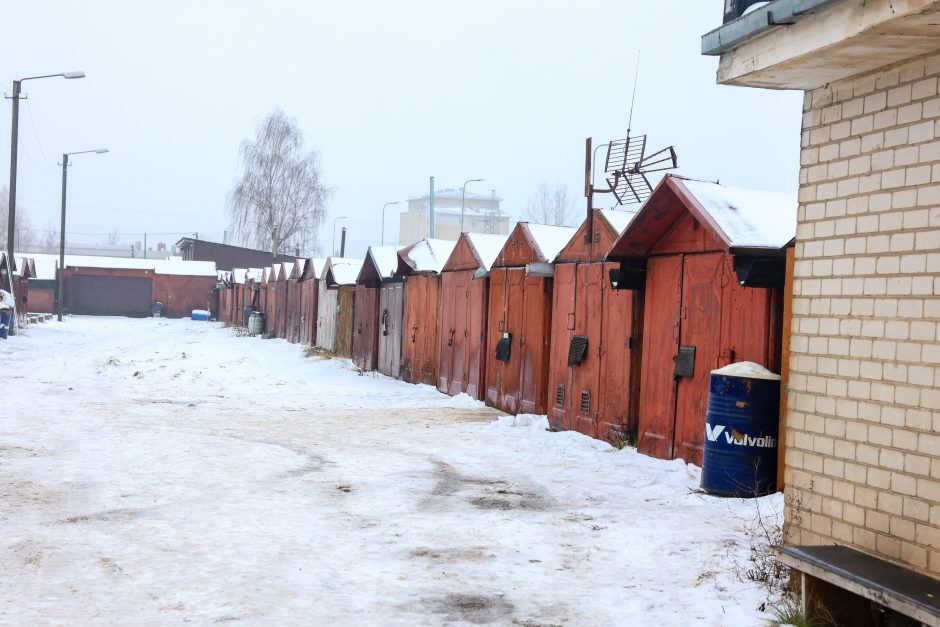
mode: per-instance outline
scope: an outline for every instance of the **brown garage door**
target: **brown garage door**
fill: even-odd
[[[68,298],[68,308],[71,313],[85,315],[104,315],[138,317],[150,316],[152,285],[152,278],[105,276],[85,276],[77,275],[71,277]]]

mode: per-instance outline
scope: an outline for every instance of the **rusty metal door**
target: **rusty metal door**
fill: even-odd
[[[437,373],[437,335],[439,315],[439,277],[435,275],[416,275],[407,277],[405,284],[405,309],[404,330],[405,334],[402,352],[402,379],[411,383],[435,385]]]
[[[337,291],[333,289],[328,289],[326,285],[326,281],[321,281],[318,302],[318,307],[317,346],[329,351],[335,351],[336,347],[336,322],[337,300]]]
[[[551,278],[526,276],[524,269],[520,269],[523,283],[523,298],[522,329],[520,333],[520,346],[524,357],[518,383],[519,393],[519,409],[520,413],[544,414],[546,407],[545,398],[548,370],[549,350],[551,342],[550,326],[551,288]]]
[[[599,356],[602,302],[602,297],[596,264],[576,264],[575,298],[575,315],[570,336],[586,338],[586,348],[583,353],[582,361],[577,365],[571,367],[571,387],[569,397],[569,413],[573,417],[572,428],[591,437],[597,437],[596,422],[598,399],[598,387],[600,372]],[[569,343],[565,343],[565,349],[569,349]]]
[[[395,378],[401,378],[402,327],[404,304],[404,291],[402,282],[381,285],[379,296],[380,300],[379,309],[379,346],[378,369],[382,373]]]
[[[621,442],[625,436],[635,434],[636,427],[641,353],[642,312],[643,290],[613,290],[607,279],[609,270],[617,268],[617,264],[607,263],[598,267],[602,297],[600,339],[601,358],[598,389],[598,404],[597,437],[611,442]]]
[[[465,379],[466,383],[465,391],[470,397],[483,401],[485,389],[486,357],[488,313],[489,278],[473,279],[473,271],[465,271],[465,278],[469,295],[466,309],[468,334],[461,344],[461,349],[465,355],[466,371]]]
[[[277,337],[285,340],[287,336],[288,316],[288,285],[287,281],[280,281],[275,283],[276,297],[275,307],[276,311],[276,329]]]
[[[301,282],[301,303],[300,326],[300,342],[305,344],[312,345],[315,343],[316,336],[318,285],[320,283],[314,279],[309,279]]]
[[[354,287],[339,288],[336,292],[337,303],[336,312],[336,354],[340,357],[352,358],[353,354],[355,303],[356,293]]]
[[[355,334],[353,340],[353,360],[360,369],[366,371],[376,370],[377,364],[378,350],[379,289],[367,287],[363,285],[356,285],[355,315]]]
[[[673,376],[675,364],[673,357],[678,353],[679,339],[679,314],[682,274],[682,255],[650,257],[647,265],[643,349],[644,364],[641,373],[638,436],[638,452],[662,459],[672,459],[674,450],[676,386]]]
[[[723,315],[722,291],[732,279],[722,273],[726,256],[724,253],[685,255],[683,261],[682,296],[680,310],[680,347],[695,347],[692,376],[678,378],[677,389],[674,447],[673,456],[701,466],[710,371],[717,367],[721,350],[721,323]]]
[[[575,282],[577,265],[572,263],[557,264],[554,271],[552,315],[551,348],[549,373],[549,405],[547,416],[552,427],[559,430],[570,430],[573,426],[570,412],[571,370],[568,365],[568,350],[571,336],[574,330],[575,312]]]
[[[438,347],[439,373],[437,383],[437,390],[452,395],[460,392],[460,382],[455,380],[454,371],[456,367],[455,360],[455,348],[457,329],[457,316],[459,291],[459,277],[457,272],[446,272],[441,274],[441,306],[440,333]],[[455,387],[457,392],[451,392]]]
[[[486,352],[484,358],[486,363],[485,384],[485,399],[487,404],[494,407],[501,408],[502,397],[501,390],[505,362],[496,358],[496,353],[499,342],[503,339],[503,330],[506,325],[506,304],[508,289],[508,268],[495,268],[491,271],[489,300],[487,308],[487,317],[488,321],[487,332]]]
[[[470,295],[470,282],[472,275],[469,271],[453,272],[453,297],[454,309],[452,330],[450,339],[443,337],[445,332],[442,326],[442,341],[449,342],[452,346],[452,358],[451,383],[448,393],[455,395],[467,391],[468,381],[468,345],[471,343],[469,321]],[[442,305],[446,303],[442,293]]]

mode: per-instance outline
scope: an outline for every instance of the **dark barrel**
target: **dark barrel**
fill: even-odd
[[[754,363],[742,362],[711,372],[707,410],[701,483],[702,490],[714,494],[733,497],[753,497],[773,493],[776,489],[780,377]]]

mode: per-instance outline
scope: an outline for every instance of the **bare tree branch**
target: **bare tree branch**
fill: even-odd
[[[326,205],[330,191],[323,183],[317,150],[306,151],[302,132],[293,118],[289,118],[282,110],[276,109],[258,128],[255,141],[243,141],[238,154],[245,170],[230,193],[228,204],[233,235],[246,245],[271,250],[273,257],[283,251],[286,244],[291,244],[314,255],[319,253],[318,235],[326,214]]]
[[[554,225],[571,226],[574,218],[573,208],[575,200],[570,194],[566,185],[558,183],[551,187],[547,182],[542,182],[539,186],[538,190],[531,195],[528,201],[526,209],[523,213],[524,219],[533,223]]]

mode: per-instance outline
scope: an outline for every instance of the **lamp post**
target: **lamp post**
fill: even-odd
[[[464,230],[464,224],[465,202],[465,197],[466,187],[468,183],[473,182],[481,182],[485,179],[480,178],[478,179],[470,179],[464,182],[462,189],[461,214],[460,228],[461,234]]]
[[[384,245],[384,233],[385,215],[385,211],[388,206],[399,204],[399,200],[394,202],[388,202],[383,205],[382,214],[382,226],[381,241],[381,245]]]
[[[331,256],[336,254],[335,244],[336,232],[336,224],[338,220],[343,219],[348,219],[344,216],[334,218],[333,231],[332,235]]]
[[[62,73],[28,77],[13,81],[12,102],[12,120],[11,143],[10,174],[9,194],[7,252],[8,256],[9,286],[12,291],[12,272],[15,265],[14,256],[14,248],[16,193],[18,138],[18,127],[19,105],[21,90],[21,85],[23,81],[54,77],[62,77],[66,79],[77,79],[86,77],[83,71],[72,71]]]
[[[57,287],[58,294],[57,315],[57,320],[61,322],[63,318],[64,298],[64,271],[65,269],[64,258],[66,212],[67,170],[69,157],[73,155],[92,153],[101,154],[109,152],[106,148],[92,150],[80,151],[69,153],[63,153],[62,166],[61,220],[60,227],[59,264]]]

